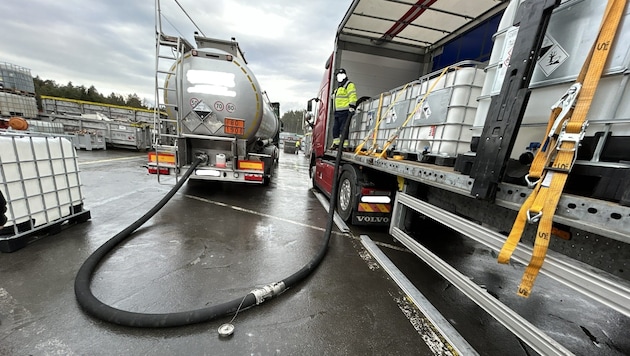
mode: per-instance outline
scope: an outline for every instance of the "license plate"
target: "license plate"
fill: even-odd
[[[201,176],[206,176],[219,177],[221,174],[221,172],[217,170],[196,170],[195,173],[196,175]]]

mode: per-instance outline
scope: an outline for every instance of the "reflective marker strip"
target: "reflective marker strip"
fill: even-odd
[[[363,203],[359,203],[358,210],[360,212],[374,212],[387,213],[391,212],[391,205],[389,204],[375,204]]]
[[[167,154],[159,153],[161,154],[157,154],[157,160],[159,160],[159,163],[169,163],[174,164],[175,162],[175,155],[173,154]],[[156,153],[151,151],[148,155],[149,159],[149,162],[156,162]]]
[[[264,168],[264,163],[260,161],[238,161],[238,167],[239,169],[248,170],[261,170],[261,172]]]

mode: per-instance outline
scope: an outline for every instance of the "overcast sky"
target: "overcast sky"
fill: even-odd
[[[0,0],[2,38],[0,42],[0,62],[6,62],[30,69],[32,75],[64,85],[70,81],[75,85],[94,86],[101,94],[108,95],[112,92],[125,96],[134,93],[153,103],[155,52],[155,8],[153,0]],[[281,112],[304,109],[307,100],[316,94],[327,59],[333,49],[336,30],[352,1],[348,0],[267,0],[263,1],[241,0],[177,0],[206,36],[228,40],[235,36],[244,52],[250,68],[271,100],[281,102]],[[183,35],[193,44],[194,26],[173,0],[161,0],[162,13],[166,19],[163,23],[164,32]]]

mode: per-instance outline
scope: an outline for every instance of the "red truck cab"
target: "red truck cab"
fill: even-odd
[[[324,156],[326,148],[327,124],[329,115],[330,91],[330,79],[332,75],[332,54],[326,64],[326,68],[317,97],[315,101],[317,105],[315,110],[314,123],[312,123],[312,139],[311,152],[308,152],[311,158],[311,167],[315,164],[314,160],[315,158]],[[311,107],[313,100],[310,100],[309,105],[308,112],[312,112],[313,108]]]
[[[396,184],[391,175],[386,175],[346,161],[342,159],[339,171],[338,198],[336,203],[337,211],[343,220],[356,225],[385,225],[389,224]],[[330,105],[334,88],[331,87],[331,78],[333,78],[333,56],[331,55],[328,60],[317,98],[309,101],[307,111],[313,114],[313,122],[309,123],[312,129],[310,152],[307,152],[310,160],[309,170],[314,188],[319,189],[330,199],[334,180],[334,162],[337,151],[327,151],[329,143],[328,137],[331,133],[331,126],[333,114]],[[316,107],[312,106],[315,101]]]

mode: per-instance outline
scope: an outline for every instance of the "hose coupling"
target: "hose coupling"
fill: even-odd
[[[207,163],[209,159],[208,155],[204,152],[199,152],[195,154],[195,158],[199,160],[201,164],[205,164]]]
[[[250,292],[255,296],[257,305],[260,304],[266,300],[278,295],[285,291],[286,289],[284,282],[274,282],[276,283],[269,284],[260,288],[255,289]]]

